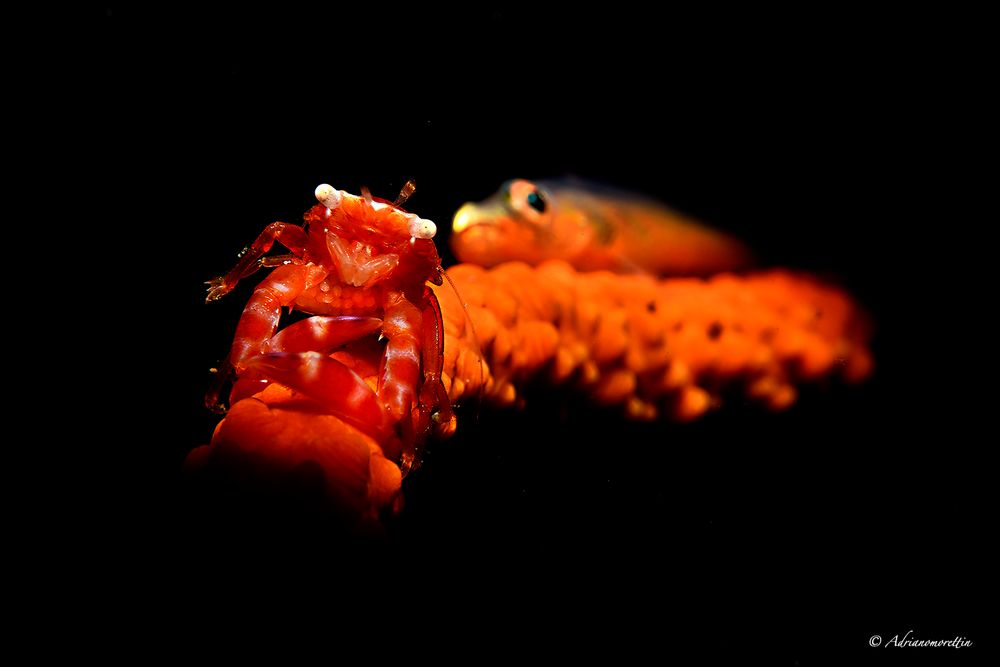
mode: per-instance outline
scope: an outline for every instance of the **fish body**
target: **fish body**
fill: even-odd
[[[580,270],[609,270],[622,273],[643,272],[658,275],[702,275],[743,268],[752,264],[752,255],[743,244],[732,236],[710,228],[650,198],[575,179],[536,181],[514,179],[503,184],[497,193],[480,203],[466,203],[454,215],[451,243],[458,260],[489,267],[508,261],[523,261],[533,266],[550,259],[564,259]]]

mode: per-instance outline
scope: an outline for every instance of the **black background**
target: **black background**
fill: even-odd
[[[632,651],[763,654],[776,664],[816,664],[831,656],[885,660],[867,641],[915,629],[918,637],[990,639],[976,622],[988,530],[982,457],[985,395],[973,385],[981,304],[961,286],[984,284],[987,271],[969,257],[970,226],[933,206],[945,189],[941,152],[962,129],[935,112],[960,86],[909,17],[651,17],[622,11],[612,16],[509,8],[460,11],[330,9],[298,17],[266,11],[232,16],[109,12],[82,71],[99,104],[85,134],[99,151],[112,147],[106,209],[133,251],[117,306],[108,313],[134,393],[112,428],[127,435],[104,497],[112,519],[111,544],[126,543],[139,581],[186,610],[173,621],[194,626],[304,598],[330,612],[375,614],[387,633],[411,633],[413,642],[444,642],[454,633],[519,654],[528,639],[545,639],[548,650],[598,650],[623,658]],[[876,322],[876,375],[862,387],[825,386],[804,391],[791,411],[767,415],[734,401],[694,425],[633,425],[545,387],[531,387],[525,411],[461,415],[459,436],[431,447],[423,468],[404,482],[408,506],[375,546],[328,533],[322,519],[290,509],[205,508],[176,473],[186,452],[209,439],[216,420],[201,404],[211,368],[224,355],[250,285],[207,307],[202,282],[230,268],[236,252],[272,220],[298,221],[320,182],[391,199],[409,177],[419,186],[408,207],[445,228],[459,204],[481,199],[510,177],[542,178],[571,174],[647,193],[747,239],[767,264],[807,269],[847,287]],[[452,262],[443,232],[438,242],[446,266]],[[442,618],[429,618],[430,601],[447,609]]]

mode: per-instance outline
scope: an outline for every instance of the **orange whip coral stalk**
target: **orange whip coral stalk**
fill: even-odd
[[[646,276],[626,276],[605,272],[579,273],[563,262],[552,261],[533,268],[521,263],[507,263],[490,270],[464,263],[449,270],[468,306],[468,316],[485,356],[487,373],[477,374],[478,354],[463,335],[467,319],[453,292],[438,287],[447,338],[443,379],[454,402],[476,394],[483,376],[483,393],[489,402],[501,405],[514,404],[520,385],[541,374],[552,385],[567,385],[587,394],[597,404],[622,407],[627,418],[689,420],[702,416],[725,390],[736,390],[774,410],[790,406],[796,398],[795,385],[835,375],[854,383],[868,376],[873,365],[867,345],[870,332],[863,315],[844,292],[806,276],[780,270],[741,276],[722,274],[709,279],[683,278],[659,280]]]

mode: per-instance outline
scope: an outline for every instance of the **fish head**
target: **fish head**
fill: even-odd
[[[555,203],[552,196],[545,188],[525,179],[513,179],[503,184],[497,193],[479,203],[465,203],[453,217],[451,243],[457,259],[489,267],[505,261],[520,260],[535,264],[548,256],[546,249],[551,243],[551,228],[555,213]]]

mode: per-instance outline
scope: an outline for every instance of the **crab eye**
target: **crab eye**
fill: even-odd
[[[343,198],[341,192],[337,190],[328,184],[321,184],[316,188],[315,193],[317,200],[329,209],[333,209],[338,207]]]
[[[409,220],[408,229],[411,237],[423,239],[430,239],[434,237],[436,233],[436,225],[432,221],[414,216]]]

